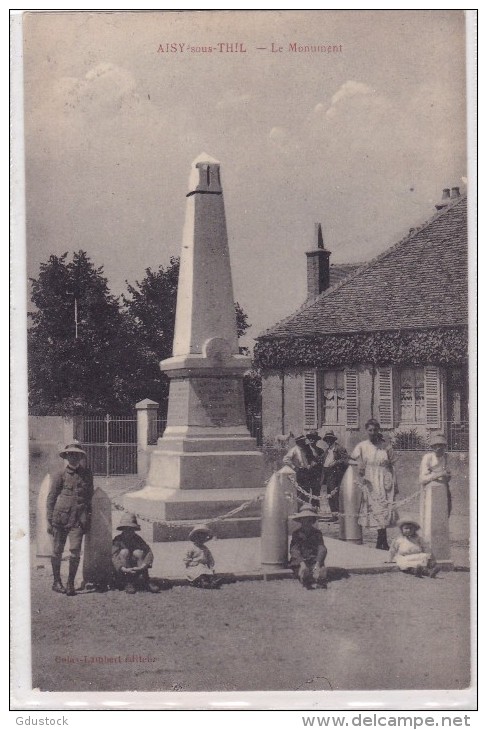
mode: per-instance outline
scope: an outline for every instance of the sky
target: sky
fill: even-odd
[[[36,278],[40,264],[51,255],[83,249],[104,270],[114,295],[126,292],[126,282],[141,281],[146,267],[156,268],[180,253],[190,163],[204,151],[220,161],[235,295],[253,323],[246,342],[298,308],[306,298],[306,251],[314,247],[314,224],[321,221],[332,264],[371,259],[431,216],[444,187],[458,186],[465,192],[468,175],[466,156],[465,28],[463,11],[239,11],[27,13],[24,17],[24,71],[27,274]],[[324,53],[289,51],[294,45],[336,46],[340,51]],[[183,44],[183,52],[165,52],[173,44]],[[223,52],[229,43],[246,52]]]

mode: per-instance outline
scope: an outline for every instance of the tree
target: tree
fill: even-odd
[[[165,412],[169,389],[169,378],[159,370],[159,361],[171,357],[176,313],[177,290],[179,271],[179,257],[172,257],[167,267],[160,265],[157,270],[146,268],[144,279],[133,286],[127,282],[128,296],[122,296],[123,306],[130,322],[130,329],[137,345],[134,352],[136,372],[134,398],[139,400],[147,397],[160,403],[162,412]],[[237,301],[235,307],[238,337],[242,336],[250,326],[247,315]]]
[[[28,332],[29,378],[29,411],[35,415],[71,415],[93,413],[126,413],[141,399],[150,398],[160,403],[161,413],[165,412],[170,380],[160,370],[158,362],[171,356],[174,332],[179,268],[179,258],[172,258],[168,266],[156,270],[146,269],[144,279],[133,286],[127,283],[128,293],[121,302],[109,292],[108,283],[103,274],[103,267],[96,268],[84,251],[78,251],[69,262],[67,253],[51,256],[47,262],[41,264],[38,278],[31,280],[33,302],[36,308],[30,315],[32,324]],[[240,305],[236,302],[235,309],[239,337],[251,326]]]
[[[127,378],[126,338],[128,334],[126,319],[121,312],[117,299],[110,294],[102,267],[96,268],[84,251],[78,251],[68,263],[66,253],[59,257],[52,255],[47,262],[41,264],[38,279],[30,279],[32,287],[32,301],[37,309],[30,314],[32,325],[28,332],[29,380],[29,398],[30,412],[38,415],[57,414],[71,415],[93,411],[103,412],[125,410],[128,404],[122,389],[117,388],[117,380],[124,371],[123,379]]]

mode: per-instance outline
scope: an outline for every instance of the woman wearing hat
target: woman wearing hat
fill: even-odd
[[[139,525],[135,514],[124,513],[117,529],[121,533],[112,540],[112,561],[115,573],[115,581],[118,587],[133,595],[139,590],[145,590],[155,593],[159,593],[159,587],[149,582],[149,568],[153,565],[154,556],[149,546],[142,537],[136,534],[141,529]]]
[[[395,460],[392,448],[386,446],[380,435],[380,425],[377,420],[372,418],[368,420],[365,426],[368,438],[356,445],[350,457],[358,462],[358,472],[362,495],[358,521],[362,526],[371,527],[376,527],[378,531],[376,549],[389,550],[387,539],[387,527],[393,526],[397,519],[397,514],[393,504],[398,490],[393,465]]]
[[[204,525],[194,527],[189,534],[189,539],[192,543],[192,547],[187,551],[184,560],[187,579],[191,585],[201,588],[210,589],[219,588],[222,582],[221,578],[217,577],[214,570],[215,562],[211,552],[205,543],[213,538],[213,534],[209,527]]]
[[[442,485],[446,488],[448,517],[450,516],[452,507],[452,500],[450,488],[451,473],[447,466],[447,456],[446,452],[447,442],[446,437],[441,432],[430,436],[430,442],[432,450],[423,456],[420,468],[420,485],[424,486],[436,483]]]
[[[47,514],[48,532],[53,538],[52,564],[53,578],[52,590],[59,593],[64,593],[69,596],[75,596],[74,583],[80,560],[82,538],[89,528],[92,498],[94,489],[92,472],[84,465],[86,454],[77,441],[68,445],[59,455],[68,462],[66,467],[54,477],[47,500]],[[60,572],[62,555],[68,536],[70,552],[68,581],[65,589],[62,583]]]
[[[396,562],[398,566],[402,571],[414,574],[418,577],[422,577],[426,574],[430,577],[435,577],[439,569],[433,556],[422,539],[416,534],[420,529],[420,525],[415,519],[408,517],[404,517],[398,521],[398,526],[400,530],[401,534],[392,541],[390,549],[389,558],[389,562]]]
[[[314,587],[327,588],[326,580],[327,574],[325,563],[327,552],[321,531],[315,527],[317,516],[316,511],[304,504],[302,508],[298,513],[290,516],[300,524],[299,528],[293,532],[290,545],[290,556],[289,565],[292,569],[294,574],[305,588],[310,589]]]

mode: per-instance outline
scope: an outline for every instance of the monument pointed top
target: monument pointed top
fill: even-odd
[[[220,162],[206,153],[207,152],[203,152],[193,161],[192,165],[195,166],[199,163],[218,164],[220,164]]]
[[[189,191],[186,196],[194,195],[196,193],[207,193],[222,194],[220,174],[220,163],[209,155],[203,152],[193,161],[189,181]]]

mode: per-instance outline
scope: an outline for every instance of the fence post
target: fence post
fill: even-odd
[[[137,474],[144,477],[148,474],[150,458],[149,444],[153,441],[153,437],[157,432],[157,423],[156,423],[159,404],[149,399],[145,399],[136,404],[137,418]]]

